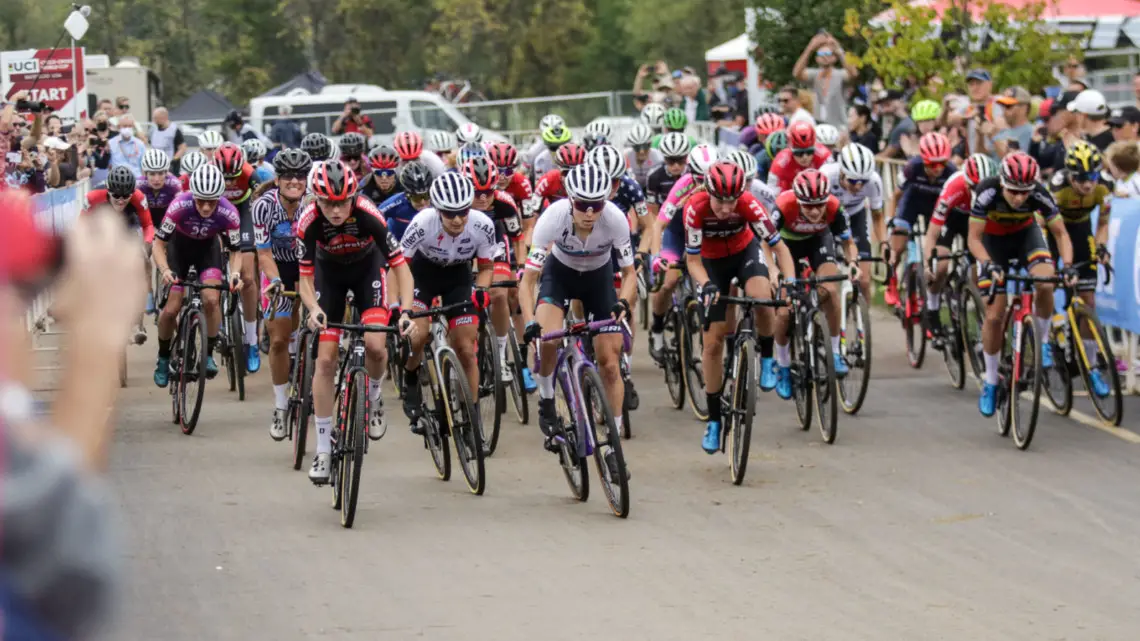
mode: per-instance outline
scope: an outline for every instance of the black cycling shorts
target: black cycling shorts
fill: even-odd
[[[769,278],[769,272],[764,256],[757,241],[753,239],[743,250],[727,257],[711,259],[702,257],[702,261],[711,282],[724,294],[729,294],[734,277],[742,290],[749,280],[756,277]],[[708,323],[725,321],[727,302],[718,302],[704,313]]]
[[[360,315],[360,322],[368,324],[387,324],[389,315],[386,305],[386,296],[384,267],[385,261],[381,252],[373,249],[368,255],[353,263],[314,260],[314,281],[318,303],[330,322],[343,322],[346,308],[346,296],[350,290],[353,295],[353,307]],[[340,332],[336,330],[325,330],[320,337],[322,341],[339,340]]]
[[[1053,264],[1043,230],[1034,223],[1023,229],[1006,235],[988,234],[983,235],[983,244],[993,263],[1007,269],[1011,261],[1017,260],[1021,268],[1029,269],[1039,264]],[[978,285],[979,289],[984,291],[990,287],[988,275],[980,274]],[[997,291],[1005,291],[1003,286]]]
[[[286,263],[276,263],[282,284],[283,290],[297,292],[297,283],[299,279],[299,264],[295,262],[290,262]],[[287,318],[291,317],[294,309],[293,299],[283,296],[279,296],[272,315],[272,319]]]
[[[166,246],[169,267],[179,280],[186,280],[191,266],[197,270],[198,280],[215,279],[220,281],[224,279],[225,265],[219,239],[215,237],[202,240],[191,238],[176,232]],[[217,270],[213,273],[207,274],[207,270]]]
[[[784,239],[794,261],[797,277],[802,277],[801,260],[807,260],[813,271],[817,272],[823,264],[836,262],[833,237],[828,229],[802,240]]]
[[[252,217],[252,204],[253,198],[252,195],[240,204],[234,204],[240,215],[240,251],[244,253],[250,253],[255,252],[254,233],[254,227]]]
[[[936,246],[950,249],[956,237],[961,236],[964,242],[968,237],[969,215],[958,211],[950,211],[945,222],[940,231],[939,236],[936,242]]]
[[[870,217],[867,207],[849,216],[848,223],[851,231],[852,237],[857,247],[860,260],[870,260],[872,256],[871,239],[870,228],[871,230]]]
[[[1096,254],[1096,243],[1090,219],[1078,222],[1064,222],[1072,247],[1074,265],[1091,260]],[[1078,291],[1095,291],[1097,279],[1097,267],[1095,263],[1083,266],[1078,271]],[[1051,234],[1047,234],[1048,246],[1055,261],[1059,261],[1060,256],[1055,240]]]
[[[410,268],[415,283],[414,298],[414,310],[423,311],[433,306],[433,300],[438,297],[438,306],[445,306],[465,301],[470,303],[474,285],[470,263],[451,265],[440,265],[418,254],[411,259]],[[462,325],[476,324],[477,320],[473,303],[450,311],[445,314],[450,328]]]
[[[538,297],[539,302],[555,305],[564,311],[573,299],[581,301],[587,321],[603,320],[611,317],[612,309],[618,298],[613,285],[613,268],[611,263],[607,263],[600,268],[592,271],[581,272],[563,264],[552,254],[546,259],[540,281]]]

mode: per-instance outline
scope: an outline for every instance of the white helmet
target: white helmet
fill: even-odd
[[[638,122],[630,129],[627,135],[627,144],[630,146],[647,145],[651,143],[653,136],[653,131],[645,122]]]
[[[848,178],[858,180],[868,180],[875,172],[875,162],[873,152],[865,146],[858,143],[850,143],[842,149],[839,155],[839,163],[842,174]]]
[[[144,173],[164,173],[168,171],[170,164],[170,160],[167,154],[163,150],[153,148],[146,151],[141,162],[141,168]]]
[[[560,116],[556,114],[549,114],[540,119],[540,130],[553,129],[559,129],[566,128],[565,120]]]
[[[474,183],[466,176],[457,172],[449,172],[441,175],[432,182],[429,194],[432,207],[439,211],[446,211],[450,212],[468,210],[472,205],[475,194]]]
[[[593,134],[600,135],[606,139],[612,138],[612,128],[608,122],[595,120],[586,125],[584,129],[584,134]]]
[[[758,170],[756,158],[747,151],[742,149],[736,149],[728,154],[726,160],[739,166],[744,170],[746,180],[750,180],[754,178]]]
[[[837,128],[829,124],[820,124],[816,126],[816,138],[818,143],[828,147],[832,147],[838,144],[840,134]]]
[[[224,139],[219,132],[212,130],[205,131],[199,136],[198,141],[199,147],[203,149],[216,149],[224,143]]]
[[[626,174],[627,168],[625,159],[618,149],[610,145],[601,145],[591,150],[587,156],[586,162],[600,168],[608,175],[611,180],[615,180]]]
[[[427,143],[428,149],[436,153],[449,152],[455,149],[458,145],[456,135],[450,132],[441,130],[436,130],[429,135]]]
[[[192,174],[198,168],[208,163],[208,158],[201,152],[196,150],[186,153],[182,158],[180,164],[180,171],[181,175]]]
[[[189,183],[190,191],[195,199],[208,200],[219,200],[225,191],[225,178],[220,168],[210,163],[198,167],[191,176]]]
[[[564,180],[564,186],[567,193],[572,199],[588,201],[599,201],[607,198],[611,190],[611,179],[602,168],[590,163],[584,163],[574,167],[566,176]]]
[[[477,143],[482,141],[483,133],[479,125],[469,122],[460,126],[455,133],[459,143],[464,144],[473,142]]]
[[[666,108],[662,105],[658,103],[648,103],[642,110],[640,116],[641,121],[647,124],[652,128],[659,131],[663,126],[663,121]]]
[[[268,152],[265,144],[259,138],[253,138],[244,141],[241,145],[247,161],[252,165],[257,165],[264,159]]]
[[[690,173],[697,177],[703,177],[710,167],[719,159],[715,148],[707,144],[702,143],[693,148],[689,154],[687,166]]]
[[[670,132],[662,136],[659,145],[659,151],[667,158],[680,158],[687,157],[691,151],[691,141],[685,134],[678,132]]]

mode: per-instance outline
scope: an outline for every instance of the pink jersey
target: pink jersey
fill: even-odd
[[[694,191],[701,184],[696,181],[691,173],[684,173],[677,181],[671,189],[665,201],[659,209],[658,219],[662,221],[670,221],[679,209],[680,202]]]

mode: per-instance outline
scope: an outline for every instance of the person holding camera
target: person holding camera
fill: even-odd
[[[333,123],[332,130],[333,135],[342,135],[347,133],[358,132],[369,138],[374,134],[374,126],[370,117],[361,113],[361,105],[355,98],[349,97],[344,106],[344,113]]]
[[[226,137],[226,141],[239,146],[244,142],[251,139],[259,139],[268,146],[270,142],[268,138],[259,132],[252,126],[245,122],[240,112],[236,110],[231,110],[224,120],[224,124],[223,133]]]

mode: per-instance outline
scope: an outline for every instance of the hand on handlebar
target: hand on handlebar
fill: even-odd
[[[242,279],[240,273],[231,273],[229,279],[229,286],[232,291],[237,291],[241,289],[242,285]]]
[[[701,304],[706,310],[712,307],[719,299],[720,294],[719,289],[716,284],[711,281],[707,281],[701,288],[700,295]]]
[[[1069,287],[1075,287],[1079,280],[1079,271],[1071,267],[1065,267],[1062,271],[1062,275],[1065,285]]]
[[[406,316],[401,316],[398,321],[400,335],[406,338],[410,339],[414,338],[417,331],[417,326],[412,320]]]
[[[308,320],[309,328],[315,330],[323,330],[327,328],[326,314],[319,307],[311,311]]]
[[[279,278],[274,278],[263,291],[263,295],[271,296],[285,290],[282,282]]]
[[[860,279],[862,272],[860,268],[856,262],[852,262],[849,266],[849,278],[853,283],[857,283]]]
[[[530,321],[525,327],[523,336],[524,342],[528,344],[536,341],[541,337],[542,331],[540,326],[537,321]]]
[[[179,280],[172,270],[166,269],[161,275],[163,284],[168,286],[172,286],[178,283]]]
[[[1110,264],[1112,255],[1104,244],[1098,244],[1096,250],[1096,259],[1099,263],[1107,265]]]

